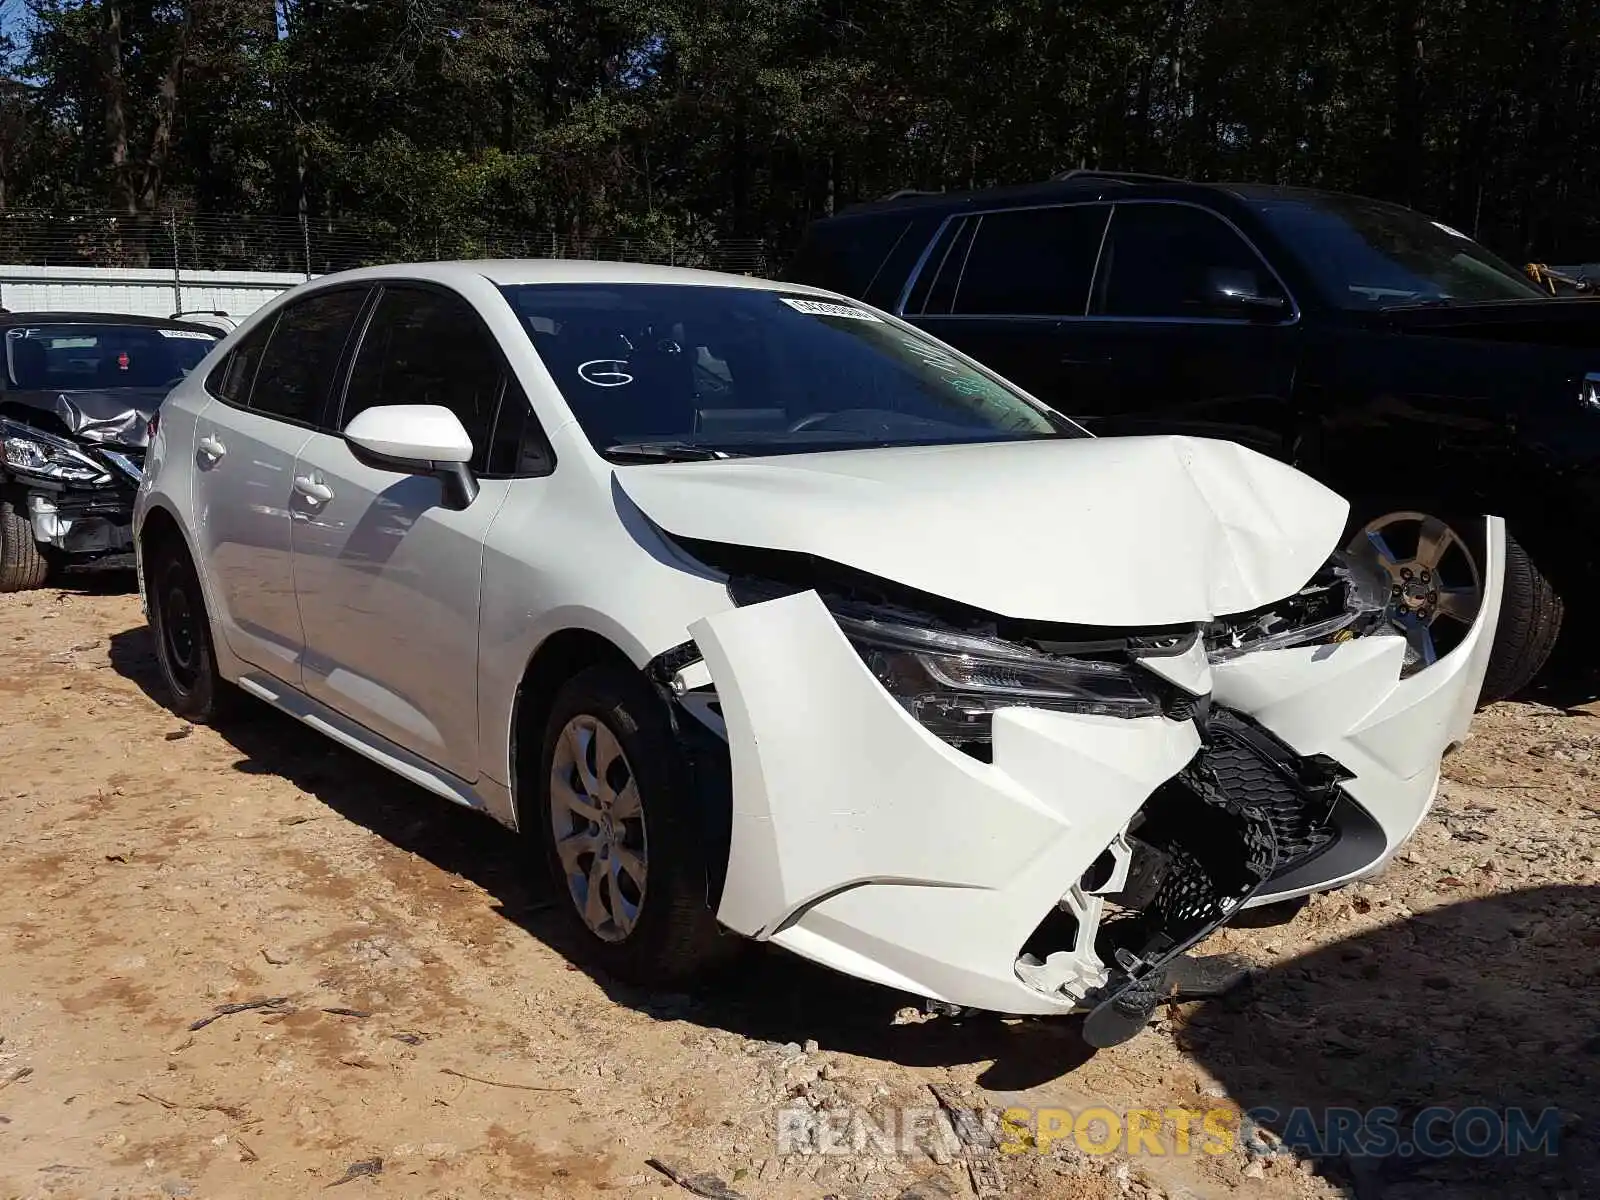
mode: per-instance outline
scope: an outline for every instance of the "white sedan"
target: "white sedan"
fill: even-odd
[[[816,289],[684,270],[556,261],[405,264],[324,277],[282,295],[228,336],[161,406],[135,513],[141,588],[175,711],[204,722],[246,692],[428,789],[535,837],[601,969],[644,984],[681,981],[745,938],[769,940],[829,967],[950,1004],[1025,1015],[1091,1010],[1090,1039],[1107,1045],[1137,1030],[1174,958],[1239,911],[1339,885],[1381,867],[1415,828],[1433,799],[1442,752],[1465,735],[1494,635],[1503,570],[1502,524],[1487,520],[1485,603],[1464,642],[1437,663],[1419,663],[1392,621],[1387,587],[1372,565],[1337,556],[1348,506],[1304,474],[1230,443],[1175,437],[1096,439],[965,356],[883,312]]]

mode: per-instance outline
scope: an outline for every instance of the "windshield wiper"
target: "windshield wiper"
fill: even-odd
[[[1383,306],[1379,311],[1386,312],[1398,310],[1451,307],[1466,303],[1451,297],[1435,296],[1409,300]]]
[[[660,441],[621,443],[610,446],[603,452],[607,455],[635,459],[643,461],[695,461],[716,460],[734,457],[730,452],[680,441]]]

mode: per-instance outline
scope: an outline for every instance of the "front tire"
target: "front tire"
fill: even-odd
[[[548,866],[562,907],[594,962],[613,978],[640,985],[657,986],[688,980],[725,956],[736,940],[721,932],[707,903],[707,872],[683,758],[676,745],[663,701],[632,670],[600,665],[581,672],[560,688],[546,724],[540,763],[538,820]]]
[[[186,549],[170,540],[152,547],[147,574],[147,589],[158,663],[170,695],[169,705],[174,713],[196,724],[213,724],[233,709],[238,694],[218,673],[211,628],[200,582]]]
[[[49,573],[50,565],[34,538],[31,524],[24,514],[19,513],[11,500],[0,500],[0,593],[14,592],[37,589],[45,583]]]

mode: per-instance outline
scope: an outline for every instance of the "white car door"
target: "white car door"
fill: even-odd
[[[480,492],[466,507],[452,508],[441,480],[361,461],[341,436],[318,432],[303,447],[295,467],[294,576],[306,645],[301,686],[307,693],[372,730],[469,782],[478,775],[478,637],[484,538],[515,481],[489,469],[497,406],[527,412],[527,403],[505,368],[498,347],[467,300],[443,288],[408,283],[383,287],[355,354],[337,428],[368,407],[396,404],[437,404],[452,408],[473,440]]]
[[[199,545],[218,621],[231,650],[246,662],[298,686],[303,634],[294,592],[291,563],[291,520],[293,463],[321,417],[345,344],[369,289],[345,288],[315,293],[284,308],[241,342],[207,383],[214,397],[197,416],[194,483]]]

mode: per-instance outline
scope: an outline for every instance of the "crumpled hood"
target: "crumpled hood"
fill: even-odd
[[[141,448],[147,446],[148,422],[168,392],[163,388],[115,388],[106,390],[78,389],[63,391],[14,391],[6,394],[5,403],[23,405],[50,413],[63,423],[71,435],[86,442],[118,447]]]
[[[615,476],[626,495],[661,529],[681,537],[810,554],[997,614],[1017,619],[1127,627],[1189,623],[1253,609],[1292,593],[1308,580],[1337,547],[1347,516],[1347,501],[1295,469],[1231,443],[1176,435],[910,447],[618,467]]]

